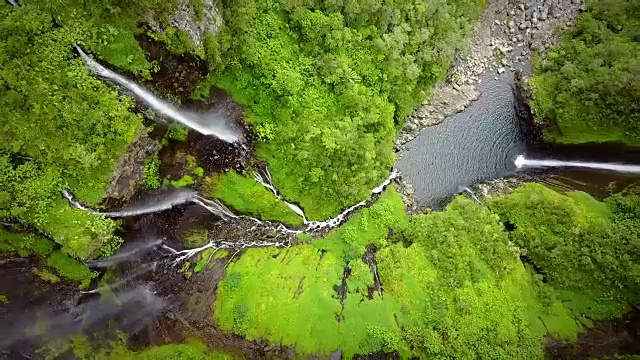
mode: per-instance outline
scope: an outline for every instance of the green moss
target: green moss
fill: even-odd
[[[272,220],[282,222],[291,225],[298,225],[302,224],[302,218],[292,211],[288,206],[278,199],[268,190],[251,178],[246,177],[239,174],[234,171],[230,172],[208,178],[204,190],[207,195],[220,199],[223,203],[239,212],[252,215],[264,220]]]
[[[39,269],[35,268],[31,271],[43,280],[49,282],[53,284],[60,282],[60,278],[46,269]]]
[[[184,125],[177,123],[172,123],[169,125],[169,129],[167,135],[166,135],[169,139],[177,141],[185,141],[187,138],[188,134],[188,130]]]
[[[89,284],[92,278],[96,277],[97,273],[91,271],[87,266],[63,252],[59,251],[53,251],[46,260],[46,265],[56,270],[59,275],[74,281],[81,283],[81,287],[86,288]]]
[[[9,300],[7,296],[5,295],[0,295],[0,305],[7,304],[9,304]]]
[[[191,232],[185,236],[185,245],[190,248],[200,247],[206,244],[209,240],[209,232],[204,229],[198,229]]]
[[[161,184],[160,179],[159,171],[160,165],[160,161],[156,153],[151,159],[147,160],[144,166],[143,171],[143,176],[144,182],[147,188],[151,190],[159,188]]]
[[[616,282],[604,282],[613,296],[608,300],[599,295],[589,278],[593,270],[571,268],[573,261],[585,261],[576,252],[595,262],[613,248],[624,249],[623,245],[637,233],[638,217],[635,198],[612,198],[606,205],[578,192],[565,196],[536,185],[526,185],[507,197],[490,201],[491,206],[500,216],[466,198],[458,197],[443,211],[406,217],[401,197],[391,188],[370,208],[361,210],[346,223],[323,238],[287,249],[251,249],[227,268],[227,274],[220,284],[215,305],[215,320],[221,328],[247,337],[295,347],[299,354],[327,355],[340,347],[345,357],[382,352],[397,352],[401,357],[450,358],[542,359],[547,335],[573,341],[594,318],[612,318],[625,311],[627,302],[635,303],[634,297],[621,298]],[[627,220],[617,233],[618,242],[608,239],[595,244],[602,254],[585,252],[587,244],[575,243],[577,234],[586,234],[584,227],[606,228],[606,222]],[[625,281],[635,277],[632,265],[639,263],[637,256],[619,254],[608,259],[627,271],[618,281],[628,284],[623,294],[638,293],[637,286]],[[371,268],[361,260],[367,245],[375,245],[378,272],[383,291],[382,298],[376,292],[368,299],[368,288],[375,283]],[[522,252],[544,272],[546,279],[524,266],[518,256]],[[538,246],[558,252],[558,259],[540,262]],[[344,300],[336,290],[343,282],[346,267],[350,268]],[[505,232],[499,217],[509,219],[517,228],[511,232]],[[558,277],[567,277],[573,283],[570,290],[558,285]],[[562,248],[574,254],[562,253],[557,232],[567,241]],[[519,232],[536,238],[535,242],[525,243]],[[561,271],[555,269],[560,261],[569,266]]]

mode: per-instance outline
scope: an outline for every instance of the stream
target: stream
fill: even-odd
[[[8,260],[0,263],[0,269],[10,276],[1,281],[11,290],[10,297],[30,299],[29,289],[38,289],[31,303],[12,302],[6,315],[13,327],[28,328],[36,316],[50,320],[49,326],[43,325],[47,340],[89,329],[102,327],[111,322],[135,335],[139,346],[185,340],[178,333],[196,331],[210,342],[251,358],[267,356],[276,357],[291,350],[284,347],[269,347],[259,341],[252,341],[218,331],[208,319],[218,283],[225,273],[225,268],[243,249],[261,247],[290,247],[300,232],[321,235],[343,223],[360,208],[370,205],[400,175],[414,186],[420,207],[442,208],[457,194],[463,192],[480,202],[470,188],[479,182],[513,176],[526,176],[544,180],[563,188],[584,190],[603,198],[613,181],[617,189],[640,180],[639,173],[610,172],[594,169],[576,169],[576,161],[623,162],[639,172],[640,149],[602,145],[552,147],[537,144],[526,137],[518,114],[512,73],[507,71],[497,76],[489,69],[478,84],[482,96],[464,111],[445,119],[441,124],[423,129],[417,138],[410,142],[387,179],[371,190],[370,198],[353,205],[335,217],[324,221],[307,221],[303,209],[283,198],[272,180],[267,168],[256,168],[253,178],[303,219],[303,226],[295,229],[232,212],[215,199],[208,199],[194,191],[182,190],[163,192],[141,199],[118,210],[104,212],[83,205],[82,199],[76,199],[71,189],[65,189],[61,195],[74,207],[98,215],[124,219],[124,246],[112,257],[86,262],[93,269],[116,269],[121,279],[109,285],[93,283],[90,290],[79,293],[67,283],[49,284],[40,279],[30,270],[34,265],[32,260]],[[243,138],[241,132],[217,113],[202,116],[179,109],[141,86],[103,67],[77,48],[79,53],[93,71],[131,92],[150,108],[205,135],[211,135],[231,146]],[[187,281],[178,272],[180,266],[208,248],[214,250],[209,259],[220,250],[230,250],[228,258],[212,262],[212,268]],[[4,333],[0,348],[31,349],[31,334]],[[209,232],[208,241],[199,247],[184,249],[183,235],[192,229],[201,227]],[[552,169],[531,168],[526,165],[545,165],[534,161],[547,161],[551,158],[557,163],[547,163]],[[113,301],[103,302],[97,294],[112,293]],[[10,286],[14,282],[22,282],[24,287]],[[9,353],[21,359],[20,351]]]

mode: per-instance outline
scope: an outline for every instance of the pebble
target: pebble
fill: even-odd
[[[525,30],[527,27],[525,23],[523,21],[521,24],[520,22],[519,29],[521,30]]]
[[[504,73],[505,70],[504,67],[501,67],[497,69],[497,73],[500,74]]]
[[[519,7],[520,11],[524,11],[525,9],[525,8],[524,4],[520,4]]]
[[[494,76],[494,80],[498,80],[498,79],[497,75],[495,78]]]
[[[546,21],[547,19],[548,18],[546,13],[542,13],[540,17],[541,22],[542,21]]]

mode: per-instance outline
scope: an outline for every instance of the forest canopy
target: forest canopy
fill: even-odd
[[[566,143],[599,142],[616,141],[634,145],[640,144],[640,2],[632,0],[594,0],[588,2],[588,11],[580,15],[575,26],[566,31],[559,44],[537,58],[534,64],[535,76],[532,80],[534,95],[533,107],[539,120],[544,123],[544,140]]]
[[[224,25],[215,37],[209,37],[205,44],[208,61],[215,68],[211,82],[227,90],[250,110],[248,121],[253,124],[260,140],[258,154],[269,162],[274,181],[285,197],[300,204],[310,219],[324,219],[367,197],[370,190],[384,180],[395,161],[392,145],[398,127],[420,101],[425,99],[434,83],[443,78],[454,56],[484,4],[484,0],[431,0],[419,2],[404,0],[384,4],[369,0],[331,1],[280,1],[235,0],[222,2]]]

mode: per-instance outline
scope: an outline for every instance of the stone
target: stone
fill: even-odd
[[[523,11],[521,12],[525,11],[525,7],[524,4],[520,4],[519,7],[520,11]]]
[[[539,22],[537,18],[532,18],[531,22],[533,23],[531,24],[537,25]]]
[[[495,78],[494,76],[494,80],[498,80],[498,79],[497,75]]]
[[[517,42],[518,41],[517,37],[513,37],[511,40],[513,41],[511,42]]]
[[[501,67],[497,69],[497,73],[500,74],[504,73],[505,71],[504,67]]]
[[[532,14],[531,18],[537,20],[539,17],[539,15],[537,11],[534,11]]]
[[[526,22],[522,22],[521,24],[520,22],[519,29],[521,30],[525,30],[527,27],[525,23]]]
[[[499,20],[495,20],[494,23],[494,24],[499,25],[500,25],[500,21]]]
[[[515,11],[516,10],[512,9],[509,11],[509,15],[511,16],[515,16]]]
[[[542,21],[546,21],[548,17],[546,13],[542,13],[540,16],[540,20]]]
[[[521,53],[522,56],[526,56],[527,54],[527,53],[524,49]]]

